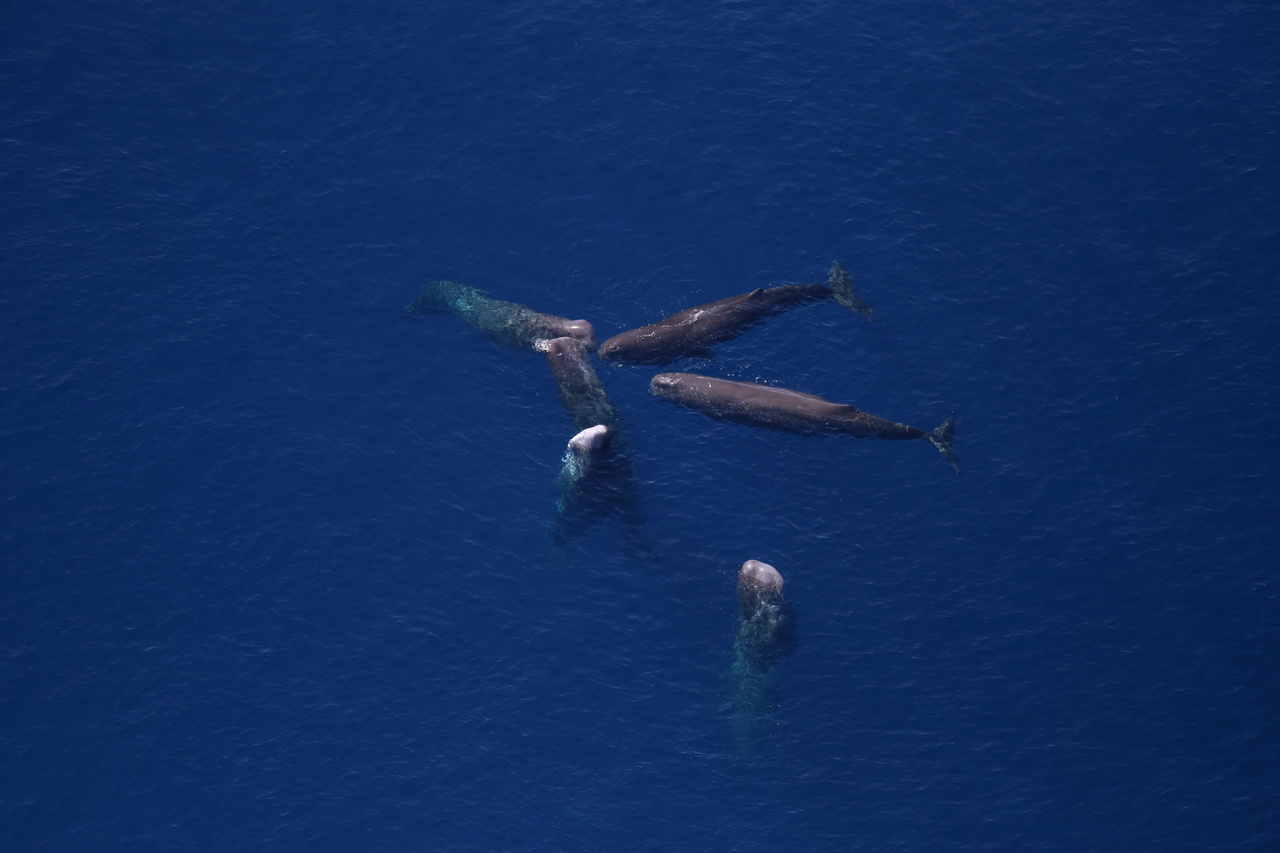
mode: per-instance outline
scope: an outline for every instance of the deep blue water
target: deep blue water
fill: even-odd
[[[0,850],[1272,851],[1280,841],[1277,472],[1280,227],[1280,19],[1270,4],[815,2],[525,2],[497,6],[224,2],[202,13],[153,2],[51,2],[7,10],[0,55],[0,357],[3,607],[0,617]],[[954,414],[963,478],[926,445],[780,435],[712,421],[649,396],[650,367],[598,368],[629,428],[654,557],[625,555],[617,523],[599,525],[558,555],[547,539],[561,454],[572,429],[541,355],[497,346],[454,317],[398,318],[425,280],[453,278],[542,311],[591,320],[603,337],[688,306],[775,283],[820,280],[834,258],[848,267],[879,320],[871,325],[828,303],[794,310],[680,368],[796,388],[929,429]],[[777,673],[777,707],[749,755],[735,745],[725,684],[736,626],[735,573],[748,557],[779,567],[798,616],[797,649]]]

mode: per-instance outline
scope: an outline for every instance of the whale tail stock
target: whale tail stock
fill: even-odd
[[[874,321],[873,309],[867,304],[858,298],[855,292],[852,280],[846,270],[837,262],[833,262],[829,274],[828,285],[834,297],[838,303]]]
[[[936,448],[954,467],[958,475],[962,474],[961,467],[952,447],[955,435],[955,429],[954,418],[948,418],[945,422],[931,432],[925,434],[924,438]]]

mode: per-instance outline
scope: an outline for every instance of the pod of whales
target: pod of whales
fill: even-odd
[[[418,299],[406,306],[403,316],[412,317],[436,313],[453,313],[497,342],[505,345],[540,351],[548,340],[566,336],[576,339],[590,349],[596,346],[595,330],[587,320],[573,320],[538,312],[519,304],[491,298],[478,289],[454,281],[434,281],[426,284]]]
[[[710,357],[710,347],[732,339],[769,317],[792,307],[814,301],[832,299],[856,312],[872,318],[873,310],[856,296],[850,276],[838,263],[833,263],[827,284],[784,285],[750,292],[685,309],[654,323],[613,336],[600,345],[599,354],[602,359],[624,363],[665,365],[689,355]]]
[[[951,418],[931,432],[865,413],[849,405],[834,403],[819,397],[787,389],[684,373],[661,373],[651,379],[650,388],[654,395],[719,419],[769,429],[801,434],[827,433],[888,440],[924,439],[931,444],[961,473],[959,463],[952,449],[954,422]]]
[[[568,441],[556,481],[557,500],[548,533],[557,550],[610,517],[620,518],[626,550],[632,557],[651,558],[654,550],[646,533],[625,425],[607,394],[590,358],[597,341],[591,323],[540,313],[522,305],[492,298],[473,287],[452,281],[429,282],[403,313],[409,317],[452,312],[499,344],[544,353],[560,399],[577,433]],[[654,395],[722,420],[800,434],[835,434],[891,440],[924,439],[933,445],[961,473],[953,448],[954,424],[951,419],[929,432],[801,392],[686,373],[662,373],[651,378],[650,389]],[[857,297],[847,272],[833,263],[827,284],[788,285],[758,290],[686,309],[653,324],[616,335],[599,347],[599,357],[610,362],[664,365],[690,355],[709,356],[711,347],[734,338],[774,314],[808,302],[830,299],[873,320],[871,309]],[[740,758],[749,754],[760,730],[770,717],[776,666],[795,646],[795,614],[785,597],[783,577],[772,565],[748,559],[738,571],[737,590],[739,609],[732,664],[726,673]]]

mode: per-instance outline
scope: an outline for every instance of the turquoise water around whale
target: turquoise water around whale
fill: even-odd
[[[0,448],[4,595],[0,631],[0,849],[52,851],[1274,850],[1278,840],[1277,486],[1279,21],[1270,4],[764,3],[244,4],[181,11],[171,4],[54,1],[7,10],[1,55]],[[454,316],[399,319],[426,280],[456,280],[537,310],[591,321],[602,338],[690,306],[771,284],[822,281],[833,259],[848,268],[876,323],[827,302],[800,307],[673,369],[795,388],[928,430],[954,415],[962,478],[928,444],[789,435],[718,422],[650,396],[651,367],[595,365],[629,432],[636,485],[654,554],[628,555],[618,519],[596,524],[558,553],[548,539],[569,422],[541,354],[500,346]],[[729,677],[737,628],[736,571],[747,558],[779,568],[796,618],[795,650],[771,672],[774,707],[739,750]]]

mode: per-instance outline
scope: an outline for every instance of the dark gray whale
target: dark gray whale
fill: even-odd
[[[571,438],[566,449],[560,479],[569,488],[590,475],[602,462],[612,443],[612,432],[606,425],[597,424],[581,431]]]
[[[682,310],[655,323],[615,335],[600,345],[599,354],[602,359],[617,362],[664,365],[689,355],[710,356],[710,347],[734,338],[768,317],[795,306],[818,300],[834,299],[852,310],[872,318],[872,309],[856,297],[850,277],[838,263],[833,263],[828,284],[785,285],[766,289],[761,289]]]
[[[741,566],[738,577],[739,629],[735,646],[737,660],[746,668],[756,671],[764,671],[783,656],[791,652],[794,645],[794,614],[784,601],[784,582],[782,576],[772,565],[754,560],[748,560]]]
[[[404,316],[411,317],[435,313],[453,313],[501,344],[538,351],[542,351],[546,342],[555,338],[568,336],[580,341],[590,349],[597,345],[593,328],[587,320],[573,320],[538,312],[519,304],[491,298],[476,288],[453,281],[434,281],[425,285],[421,296],[405,308]]]
[[[549,532],[554,545],[560,547],[611,515],[622,515],[639,551],[643,546],[643,522],[636,507],[628,460],[617,452],[612,444],[613,432],[605,425],[595,425],[577,433],[568,443],[557,480],[557,498],[554,517]]]
[[[739,625],[734,644],[734,661],[729,671],[728,678],[733,705],[733,725],[740,751],[748,750],[756,733],[772,708],[770,672],[776,663],[793,651],[795,643],[795,616],[793,608],[784,599],[784,583],[781,574],[770,564],[748,559],[741,567],[738,576]]]
[[[661,373],[651,380],[651,392],[655,395],[719,419],[770,429],[801,434],[841,434],[859,438],[894,440],[923,439],[930,443],[960,472],[960,466],[952,448],[955,422],[950,418],[932,432],[865,413],[849,405],[835,403],[816,396],[781,388],[684,373]]]
[[[616,410],[610,402],[604,387],[592,365],[587,348],[582,342],[572,337],[558,337],[544,342],[541,346],[553,373],[562,404],[570,416],[576,429],[583,430],[598,424],[608,427],[613,434],[613,442],[625,441],[625,430]]]

